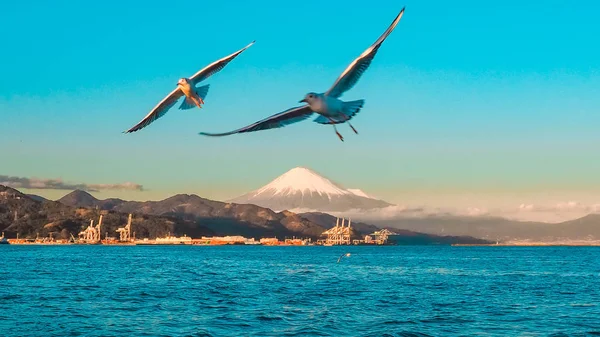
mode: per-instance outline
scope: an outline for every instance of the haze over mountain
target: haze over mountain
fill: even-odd
[[[324,212],[355,210],[371,210],[391,206],[391,204],[369,196],[359,189],[346,189],[310,169],[303,167],[297,167],[288,171],[261,188],[230,200],[228,202],[253,204],[277,210]]]
[[[600,215],[591,214],[579,219],[560,223],[526,222],[505,219],[500,217],[482,216],[433,215],[422,217],[401,217],[383,220],[371,220],[370,222],[377,226],[411,230],[425,233],[441,235],[468,235],[494,241],[530,240],[548,242],[553,242],[575,240],[595,241],[600,239]]]

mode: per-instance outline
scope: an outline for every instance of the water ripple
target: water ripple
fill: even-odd
[[[392,336],[415,337],[440,336],[600,336],[600,248],[538,247],[267,247],[194,247],[190,246],[154,247],[59,246],[53,247],[17,246],[0,246],[0,255],[6,267],[0,275],[0,329],[4,336],[164,336]],[[351,257],[337,264],[337,258],[344,252],[352,252]]]

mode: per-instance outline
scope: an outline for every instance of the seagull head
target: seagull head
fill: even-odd
[[[301,104],[302,102],[307,103],[310,105],[318,99],[319,95],[313,92],[311,92],[307,94],[306,95],[302,100],[299,101]]]
[[[179,78],[178,85],[184,85],[188,83],[188,79],[186,78],[181,78],[180,80]]]

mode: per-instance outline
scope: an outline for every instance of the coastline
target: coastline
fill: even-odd
[[[475,246],[492,247],[553,247],[551,246],[560,247],[593,247],[600,246],[600,242],[576,242],[572,243],[560,242],[506,242],[508,243],[488,244],[452,244],[452,246],[470,247]]]

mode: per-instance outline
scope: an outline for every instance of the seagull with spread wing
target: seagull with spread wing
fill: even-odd
[[[212,133],[200,132],[201,135],[212,136],[224,136],[233,134],[250,132],[283,127],[306,119],[314,113],[320,114],[313,122],[333,125],[334,130],[339,139],[343,141],[342,135],[337,131],[336,124],[347,123],[355,133],[358,133],[354,127],[349,122],[360,110],[364,104],[364,100],[348,101],[343,101],[339,99],[344,93],[352,88],[357,82],[361,76],[368,68],[385,39],[390,35],[402,17],[404,12],[404,7],[388,28],[379,38],[376,42],[367,49],[356,59],[351,63],[339,77],[331,88],[326,93],[320,93],[310,92],[300,101],[308,104],[284,111],[240,129],[224,133]]]
[[[177,88],[168,95],[137,124],[133,127],[124,133],[130,133],[140,130],[164,115],[169,109],[173,107],[182,96],[186,97],[178,108],[182,110],[190,109],[196,106],[201,109],[209,89],[209,85],[205,85],[200,87],[196,87],[197,84],[223,69],[225,66],[240,54],[255,43],[255,40],[245,47],[234,53],[216,61],[210,64],[189,78],[181,78],[177,84]]]

